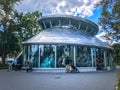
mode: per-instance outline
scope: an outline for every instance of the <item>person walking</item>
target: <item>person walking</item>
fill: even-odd
[[[17,66],[17,62],[16,58],[13,62],[14,68],[16,72],[18,68]]]
[[[26,71],[27,73],[30,69],[32,72],[32,66],[33,66],[31,61],[27,61]]]
[[[8,64],[8,71],[11,71],[12,70],[12,66],[13,62],[11,61],[9,61]]]

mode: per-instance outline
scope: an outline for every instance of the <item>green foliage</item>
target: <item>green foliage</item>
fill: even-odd
[[[0,63],[0,69],[7,69],[8,68],[8,64],[4,64]]]
[[[11,12],[13,9],[14,4],[21,1],[22,0],[0,0],[0,9],[2,12],[1,11],[0,15],[3,15],[1,13],[5,12],[3,13],[7,15],[11,14]]]
[[[0,29],[1,27],[0,34],[0,39],[1,37],[0,42],[0,56],[2,56],[3,64],[5,64],[5,59],[8,53],[13,53],[11,52],[15,51],[15,48],[11,48],[10,45],[11,45],[10,41],[11,39],[14,43],[18,43],[16,41],[16,36],[15,38],[12,32],[15,30],[15,26],[16,22],[14,20],[14,13],[13,15],[14,7],[13,9],[14,4],[20,1],[21,0],[0,0]],[[18,46],[20,45],[16,46],[14,47],[20,47]]]
[[[114,44],[112,47],[114,50],[113,56],[114,60],[117,65],[120,64],[120,44]]]
[[[28,39],[29,38],[33,36],[39,32],[40,32],[40,28],[38,24],[37,25],[36,21],[41,15],[41,13],[37,11],[35,12],[29,13],[29,12],[25,14],[24,13],[20,13],[15,10],[14,9],[14,4],[22,0],[0,0],[0,55],[2,58],[3,64],[5,64],[5,59],[7,55],[11,55],[15,57],[21,52],[22,48],[21,42]]]
[[[17,32],[20,34],[18,34],[22,42],[23,41],[24,41],[30,38],[40,32],[40,30],[41,30],[39,25],[38,25],[36,21],[37,21],[38,17],[39,19],[42,14],[38,11],[30,13],[31,12],[25,13],[27,14],[16,12],[15,10],[15,15],[18,23],[17,26]]]
[[[105,30],[108,34],[109,32],[109,37],[106,38],[109,40],[116,40],[116,41],[120,39],[120,1],[118,0],[102,0],[105,2],[102,2],[102,10],[101,17],[99,19],[99,23],[102,27],[104,31]]]

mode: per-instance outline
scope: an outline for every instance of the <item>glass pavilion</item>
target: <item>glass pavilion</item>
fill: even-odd
[[[50,16],[45,16],[39,19],[38,22],[42,30],[40,33],[34,36],[26,41],[22,43],[24,48],[24,54],[23,65],[25,68],[26,64],[25,65],[26,61],[30,61],[33,62],[33,68],[36,69],[43,69],[41,70],[47,69],[51,70],[56,69],[65,69],[66,65],[65,61],[68,56],[72,61],[73,64],[80,69],[86,69],[86,67],[88,71],[92,69],[96,70],[99,69],[107,69],[107,66],[111,66],[112,64],[112,48],[99,40],[94,36],[98,33],[98,29],[99,30],[97,25],[90,21],[79,17],[63,15],[52,15]]]

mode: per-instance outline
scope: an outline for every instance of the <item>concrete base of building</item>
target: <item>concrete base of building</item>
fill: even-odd
[[[59,73],[63,72],[62,73],[66,72],[65,69],[66,68],[33,68],[33,72],[49,72],[58,73],[61,72]],[[80,71],[78,72],[92,72],[96,71],[96,67],[78,67],[76,68]]]

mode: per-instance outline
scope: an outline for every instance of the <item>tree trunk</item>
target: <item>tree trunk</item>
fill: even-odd
[[[2,64],[5,64],[6,58],[6,56],[4,55],[2,55]]]
[[[2,64],[5,64],[7,54],[6,51],[7,53],[6,49],[7,51],[6,47],[6,43],[3,44],[3,49],[1,54],[2,58]]]

